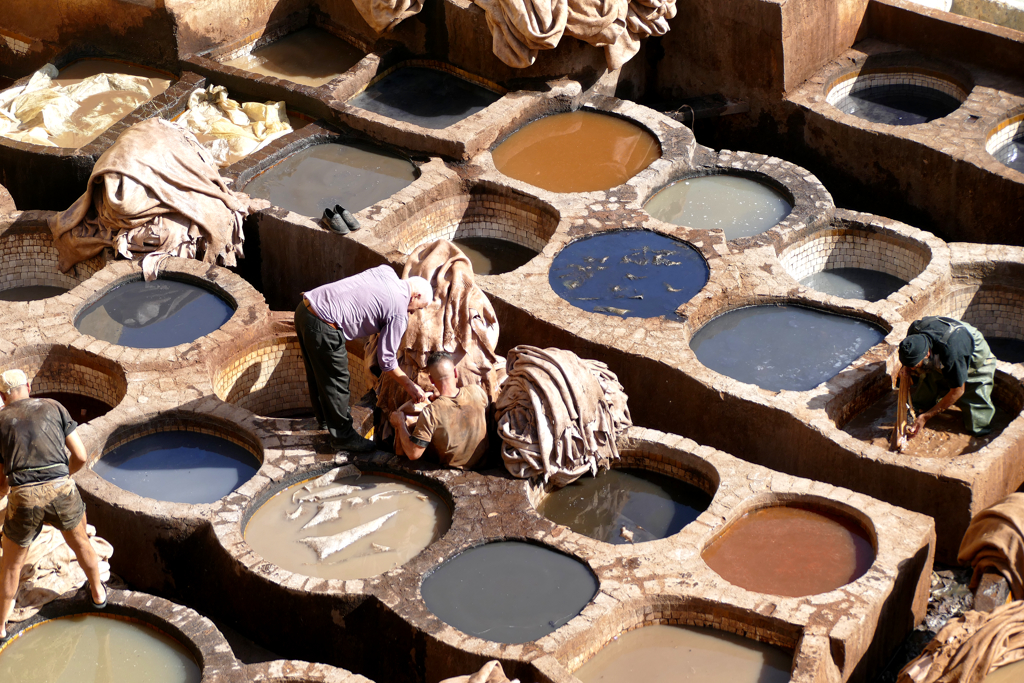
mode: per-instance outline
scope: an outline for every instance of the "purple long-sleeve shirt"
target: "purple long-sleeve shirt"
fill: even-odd
[[[316,315],[321,319],[337,326],[349,341],[380,332],[377,352],[379,365],[383,371],[391,371],[398,367],[396,354],[408,324],[408,307],[411,297],[411,291],[407,282],[401,280],[390,266],[382,265],[306,292],[305,296]]]

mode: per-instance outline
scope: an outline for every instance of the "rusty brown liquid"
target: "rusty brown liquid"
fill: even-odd
[[[850,520],[837,515],[791,506],[779,506],[755,511],[744,516],[711,543],[702,555],[709,567],[732,584],[759,593],[795,597],[824,593],[854,581],[865,573],[874,560],[874,549],[864,530]]]
[[[592,112],[577,111],[552,115],[532,122],[510,136],[492,152],[495,167],[503,174],[553,192],[578,192],[604,190],[620,185],[647,167],[661,156],[660,145],[654,136],[639,126],[614,116]]]
[[[227,65],[265,76],[270,76],[313,87],[319,87],[338,77],[360,61],[363,54],[345,41],[322,29],[316,28],[308,28],[295,32],[249,54],[224,62]]]

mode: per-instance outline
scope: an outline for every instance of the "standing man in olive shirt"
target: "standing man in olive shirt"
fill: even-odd
[[[56,527],[74,552],[88,579],[94,608],[101,609],[106,606],[106,591],[101,578],[98,558],[89,541],[86,529],[85,506],[70,475],[83,468],[88,458],[84,446],[76,431],[77,425],[64,407],[52,399],[30,398],[30,386],[24,371],[9,370],[0,375],[0,395],[5,405],[0,411],[0,464],[3,468],[0,497],[9,496],[2,541],[3,554],[0,563],[0,640],[7,639],[6,625],[17,595],[20,573],[30,546],[46,523]],[[71,452],[70,461],[64,447]]]

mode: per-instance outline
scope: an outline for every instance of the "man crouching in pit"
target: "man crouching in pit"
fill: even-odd
[[[88,579],[94,608],[101,609],[106,606],[106,590],[102,583],[99,560],[88,538],[84,504],[71,475],[84,467],[87,461],[86,450],[76,430],[77,424],[57,401],[30,397],[30,386],[24,371],[9,370],[0,375],[0,395],[5,405],[0,412],[0,463],[4,475],[0,481],[0,499],[9,492],[6,518],[3,526],[2,555],[0,559],[0,642],[7,637],[6,624],[18,592],[20,573],[30,546],[46,523],[56,527],[74,552]],[[70,460],[64,446],[71,452]]]
[[[486,416],[488,398],[485,391],[478,385],[458,386],[458,373],[451,355],[445,352],[434,352],[427,357],[426,369],[436,392],[430,402],[424,405],[409,401],[390,414],[389,419],[396,432],[395,451],[411,460],[418,460],[429,447],[444,465],[460,469],[471,469],[481,458],[488,448]],[[414,417],[415,425],[410,433],[408,423]]]

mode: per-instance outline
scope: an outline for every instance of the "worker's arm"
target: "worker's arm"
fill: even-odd
[[[83,443],[76,430],[66,437],[65,443],[71,454],[69,461],[69,470],[72,475],[83,468],[87,462],[87,453]]]
[[[426,400],[427,396],[425,392],[411,379],[404,372],[399,366],[387,372],[393,379],[403,386],[408,394],[417,402]]]
[[[946,410],[956,403],[963,395],[965,391],[965,387],[961,385],[950,390],[934,407],[918,416],[912,426],[908,427],[907,432],[910,436],[916,435],[925,425],[927,421]]]
[[[421,446],[412,441],[411,435],[406,424],[405,414],[399,411],[393,411],[389,417],[390,422],[394,428],[396,433],[396,452],[401,448],[401,453],[411,461],[415,461],[421,457],[425,451],[425,446]]]

